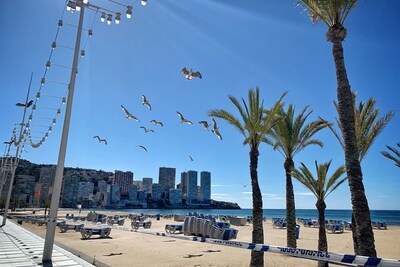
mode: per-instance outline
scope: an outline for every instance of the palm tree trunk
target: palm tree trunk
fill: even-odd
[[[296,224],[295,207],[295,203],[293,186],[292,181],[291,172],[294,167],[294,163],[292,159],[288,157],[285,161],[284,166],[286,174],[286,210],[287,232],[287,246],[290,247],[295,248],[297,247],[296,238]]]
[[[357,241],[355,253],[358,255],[376,257],[376,253],[370,216],[370,212],[363,184],[361,167],[358,158],[357,142],[356,141],[354,115],[354,104],[344,62],[344,55],[342,43],[346,35],[346,29],[341,25],[335,25],[329,28],[327,35],[329,41],[333,42],[333,56],[336,68],[337,84],[337,94],[339,110],[339,117],[343,130],[343,140],[344,138],[346,168],[351,195],[352,205],[355,223],[352,228],[353,233],[356,237]]]
[[[325,223],[325,211],[326,205],[324,201],[322,200],[323,201],[319,201],[315,204],[318,210],[319,233],[318,246],[318,250],[321,251],[327,252],[328,250],[327,238],[326,234]],[[318,263],[318,267],[328,267],[328,262],[324,261],[319,261]]]
[[[263,223],[262,219],[263,213],[262,206],[263,208],[262,200],[262,196],[258,182],[258,175],[257,171],[258,165],[258,157],[259,153],[257,147],[250,146],[250,172],[252,189],[253,207],[253,221],[252,242],[258,244],[264,244]],[[262,252],[252,250],[251,254],[251,258],[250,267],[264,267],[264,253]]]

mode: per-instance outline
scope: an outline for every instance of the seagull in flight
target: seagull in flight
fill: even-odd
[[[186,123],[192,125],[190,124],[194,124],[192,122],[184,118],[182,114],[181,113],[177,111],[178,116],[180,117],[181,121],[180,123]]]
[[[20,107],[24,107],[28,108],[33,104],[33,100],[28,101],[30,102],[24,104],[22,103],[16,103],[16,106]]]
[[[13,143],[14,143],[15,140],[14,139],[10,140],[12,141],[4,142],[4,144],[11,145]]]
[[[145,133],[152,132],[154,133],[154,130],[150,129],[148,129],[145,127],[144,126],[140,126],[140,128],[144,129]]]
[[[204,126],[205,130],[209,130],[208,129],[210,125],[207,121],[200,121],[199,124],[202,124]]]
[[[202,79],[202,76],[200,72],[199,71],[193,72],[192,69],[188,70],[184,67],[181,71],[181,73],[185,75],[185,78],[188,80],[192,80],[190,79],[195,78],[197,77],[201,79]]]
[[[100,144],[100,142],[104,142],[107,146],[107,140],[106,139],[102,139],[98,136],[97,135],[92,138],[97,138]]]
[[[218,130],[217,124],[214,118],[212,119],[213,123],[213,129],[211,131],[219,138],[217,139],[223,140],[221,135]]]
[[[131,119],[131,118],[139,122],[141,121],[130,113],[129,112],[122,104],[121,106],[122,110],[125,112],[126,116],[127,119]]]
[[[189,155],[190,160],[193,161],[195,160]]]
[[[157,125],[158,124],[162,126],[163,128],[163,123],[161,121],[157,121],[153,119],[154,120],[149,121],[155,124],[153,125]]]
[[[151,106],[146,97],[147,96],[142,95],[142,105],[148,105],[146,106],[150,109],[148,110],[151,110]]]
[[[143,149],[147,152],[148,152],[146,147],[142,146],[143,145],[139,145],[137,146]]]
[[[244,187],[246,187],[250,184],[240,184]]]

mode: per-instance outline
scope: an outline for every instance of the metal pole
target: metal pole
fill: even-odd
[[[22,135],[25,134],[24,128],[26,130],[24,122],[27,108],[26,105],[28,102],[30,91],[33,73],[31,73],[30,81],[26,98],[23,116],[22,119],[21,128],[19,136],[20,141],[15,140],[14,141],[17,147],[15,156],[14,161],[11,158],[10,164],[11,162],[11,176],[9,188],[6,202],[5,207],[5,211],[4,211],[2,223],[0,227],[2,227],[6,224],[6,220],[7,218],[9,205],[11,197],[12,189],[14,181],[15,176],[15,172],[19,161],[19,156],[20,142],[22,139],[23,141]],[[5,174],[8,175],[8,173]]]
[[[82,29],[85,6],[81,4],[81,9],[80,14],[75,47],[73,62],[70,79],[68,97],[66,105],[66,111],[64,121],[61,141],[55,178],[54,180],[53,189],[49,214],[49,221],[48,221],[42,260],[44,262],[51,261],[54,242],[55,232],[61,189],[64,167],[67,144],[68,138],[70,121],[73,99],[77,68],[79,56]]]

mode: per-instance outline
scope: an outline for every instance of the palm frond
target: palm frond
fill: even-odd
[[[398,167],[400,167],[400,151],[394,148],[395,147],[386,146],[391,152],[395,155],[393,155],[386,151],[382,151],[381,154],[387,158],[395,162],[395,165]],[[400,147],[400,143],[397,143],[397,147]]]

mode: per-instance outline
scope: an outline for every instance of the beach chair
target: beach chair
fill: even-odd
[[[325,227],[327,231],[328,231],[332,233],[343,233],[344,231],[344,224],[342,222],[334,220],[328,220],[328,222]]]
[[[81,228],[85,227],[84,226],[84,224],[75,224],[65,223],[66,222],[58,224],[58,228],[59,227],[61,233],[64,233],[68,231],[69,230],[73,230],[77,232],[80,232]]]
[[[96,228],[86,227],[82,227],[80,230],[82,237],[82,239],[87,239],[91,237],[93,235],[99,235],[100,238],[109,238],[109,236],[111,232],[111,228],[107,227],[103,228]]]
[[[374,228],[378,229],[383,230],[381,229],[387,230],[387,226],[386,222],[381,222],[376,221],[372,222],[373,229]]]
[[[131,227],[134,229],[138,229],[140,227],[147,228],[145,229],[150,228],[151,228],[152,223],[150,219],[147,219],[143,221],[141,220],[131,221]]]
[[[165,229],[166,233],[175,234],[179,234],[183,233],[183,224],[166,224]]]
[[[274,221],[273,219],[273,228],[280,228],[278,229],[286,228],[286,219],[284,218],[279,218],[278,220],[276,217]]]

